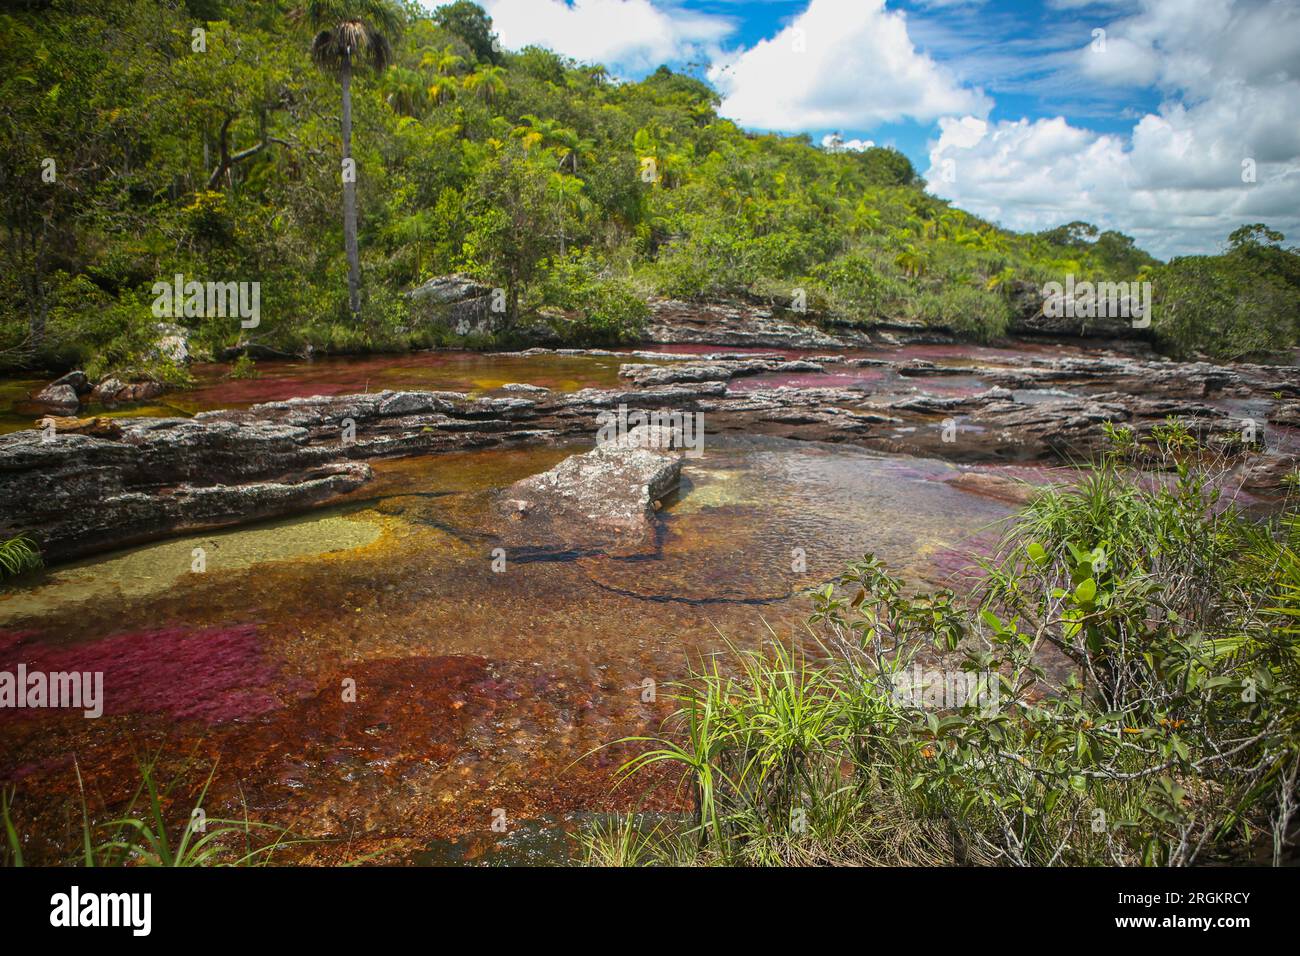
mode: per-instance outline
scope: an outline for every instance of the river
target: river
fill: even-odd
[[[840,445],[726,431],[706,436],[703,456],[685,460],[681,488],[663,505],[654,553],[625,557],[558,555],[493,568],[489,492],[590,447],[591,441],[479,450],[374,462],[377,477],[344,505],[226,531],[172,538],[47,569],[0,592],[0,666],[105,672],[105,714],[97,720],[55,711],[0,711],[0,779],[16,788],[18,805],[35,830],[62,840],[78,814],[77,769],[93,807],[120,807],[138,785],[137,761],[157,753],[161,777],[181,779],[176,798],[184,807],[216,763],[208,811],[282,825],[314,841],[287,854],[301,861],[488,862],[518,834],[552,833],[567,820],[627,810],[681,811],[685,800],[665,779],[615,787],[617,766],[632,753],[618,738],[655,733],[672,707],[672,685],[707,656],[755,645],[770,634],[807,644],[808,592],[869,550],[913,582],[960,586],[973,554],[988,550],[1012,506],[950,483],[970,467]],[[177,415],[304,395],[415,388],[494,394],[511,381],[563,391],[616,385],[621,356],[442,353],[259,364],[259,378],[232,382],[218,366],[196,366],[197,388],[112,414]],[[878,391],[966,394],[986,387],[977,377],[956,373],[925,380],[867,366],[817,376],[817,384],[860,384]],[[1008,350],[950,346],[917,346],[872,354],[953,365],[995,361]],[[40,382],[9,381],[0,390],[0,429],[30,428],[34,414],[24,399]],[[797,377],[757,376],[733,387],[802,383]],[[1033,479],[1040,467],[983,466]]]

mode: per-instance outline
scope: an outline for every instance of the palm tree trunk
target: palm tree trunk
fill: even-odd
[[[348,261],[348,279],[349,307],[355,321],[360,319],[360,274],[357,227],[355,168],[343,176],[345,250]],[[350,55],[345,53],[341,71],[342,101],[342,143],[344,167],[348,167],[351,156],[351,70]]]

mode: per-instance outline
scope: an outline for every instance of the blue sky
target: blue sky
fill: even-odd
[[[817,141],[836,131],[849,146],[892,145],[906,153],[937,195],[1013,229],[1040,229],[1078,218],[1125,231],[1159,256],[1216,251],[1235,225],[1262,220],[1300,241],[1300,0],[759,0],[482,0],[507,48],[536,43],[585,61],[605,62],[620,77],[636,78],[664,63],[706,78],[722,95],[721,113],[748,129],[808,133]]]
[[[986,2],[886,3],[886,8],[907,15],[910,36],[920,50],[953,69],[963,80],[986,89],[994,98],[991,119],[1004,120],[1061,115],[1088,121],[1089,127],[1100,132],[1129,132],[1134,111],[1152,111],[1161,99],[1154,90],[1109,91],[1062,77],[1055,61],[1059,54],[1092,44],[1091,30],[1104,25],[1102,14],[1117,7],[1112,4],[1088,4],[1076,9],[1056,9],[1041,0],[990,0]],[[750,47],[792,23],[808,6],[808,0],[771,0],[741,3],[730,0],[688,0],[676,6],[730,21],[735,26],[726,46]],[[869,140],[903,150],[920,169],[928,165],[927,142],[935,132],[934,124],[911,120],[838,131],[844,139]],[[819,138],[830,129],[804,130]],[[640,68],[629,73],[635,77],[646,72]],[[679,68],[688,65],[679,61],[668,65]]]

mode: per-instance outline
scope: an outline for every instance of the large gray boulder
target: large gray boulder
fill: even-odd
[[[514,483],[498,495],[498,512],[506,521],[501,537],[508,547],[527,550],[596,552],[625,555],[653,545],[655,513],[660,501],[677,487],[680,477],[680,456],[671,427],[640,425],[619,440],[602,443],[590,452],[569,457],[551,470]]]
[[[35,403],[46,407],[52,410],[70,412],[75,410],[79,407],[80,401],[78,394],[72,385],[66,384],[53,383],[41,390],[34,398]]]
[[[433,278],[406,293],[411,310],[412,321],[416,324],[440,326],[457,335],[488,334],[498,330],[505,317],[503,313],[491,311],[492,289],[461,273]]]

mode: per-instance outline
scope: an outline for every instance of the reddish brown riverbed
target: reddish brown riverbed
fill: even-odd
[[[162,752],[162,776],[182,775],[176,803],[185,809],[215,761],[218,769],[205,810],[284,825],[317,841],[288,855],[308,862],[368,858],[402,862],[493,857],[493,810],[503,810],[511,828],[548,828],[567,814],[685,807],[670,787],[650,792],[649,780],[615,789],[615,769],[630,751],[610,742],[654,731],[671,708],[668,686],[704,656],[758,643],[769,631],[800,641],[809,607],[804,590],[827,580],[863,551],[873,551],[913,580],[955,581],[1012,507],[949,484],[963,470],[944,463],[771,438],[709,435],[703,457],[686,461],[682,490],[662,510],[658,553],[633,559],[589,557],[508,563],[494,572],[485,516],[490,490],[546,468],[584,445],[484,451],[376,463],[377,480],[348,506],[237,530],[163,542],[50,570],[0,595],[0,669],[91,670],[105,673],[105,715],[97,719],[50,711],[0,711],[0,779],[17,788],[16,809],[37,860],[79,833],[78,766],[94,813],[119,810],[139,782],[134,765],[147,753]],[[403,387],[492,390],[511,380],[562,388],[614,385],[619,359],[445,355],[264,367],[256,382],[212,381],[172,401],[190,410],[312,393]],[[206,571],[192,571],[194,548],[205,551]],[[795,548],[806,555],[806,571],[794,571]],[[643,700],[647,680],[658,688],[656,701]],[[947,387],[980,387],[949,376]]]

